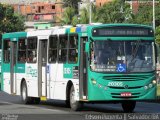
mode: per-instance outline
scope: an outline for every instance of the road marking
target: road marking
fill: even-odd
[[[0,101],[0,103],[5,104],[15,104],[13,103],[3,101]]]
[[[34,108],[39,110],[40,109],[45,111],[49,111],[56,112],[55,114],[62,114],[62,111],[64,115],[66,113],[67,114],[71,112],[69,111],[60,110],[56,110],[53,108],[54,109],[45,108],[42,106],[43,107],[31,105],[20,104],[8,102],[2,101],[0,101],[0,104],[4,104],[13,105],[17,105],[17,107],[22,106],[23,106],[27,109],[28,108]]]

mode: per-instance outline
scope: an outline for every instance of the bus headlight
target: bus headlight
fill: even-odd
[[[157,83],[156,80],[153,80],[152,83],[155,84]]]
[[[93,85],[94,83],[94,85],[98,82],[96,80],[92,78],[91,80]]]

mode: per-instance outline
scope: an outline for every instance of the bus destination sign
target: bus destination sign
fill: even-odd
[[[108,27],[104,28],[97,28],[93,29],[92,34],[94,37],[101,37],[99,36],[104,37],[122,37],[120,36],[126,37],[124,36],[128,37],[133,36],[131,37],[136,36],[142,37],[144,36],[153,37],[153,33],[154,34],[152,29],[148,28],[140,27]]]

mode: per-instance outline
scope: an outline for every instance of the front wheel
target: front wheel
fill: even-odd
[[[129,113],[129,112],[133,112],[136,105],[136,101],[125,101],[123,102],[122,103],[122,107],[124,112]]]
[[[21,97],[24,104],[29,104],[33,102],[31,101],[33,101],[31,97],[28,97],[27,88],[26,82],[23,82],[22,84],[21,93]]]
[[[83,105],[84,104],[76,100],[75,99],[75,92],[73,84],[70,90],[70,106],[72,110],[77,111],[81,109]]]

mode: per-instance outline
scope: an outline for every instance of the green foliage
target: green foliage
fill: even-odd
[[[12,32],[23,31],[24,29],[24,18],[21,16],[15,13],[14,12],[13,8],[12,7],[8,5],[4,5],[0,4],[0,15],[1,13],[0,18],[0,34],[8,32]]]
[[[63,16],[61,20],[61,24],[64,24],[62,25],[67,24],[72,24],[73,17],[75,16],[75,9],[72,7],[66,7],[64,11]]]
[[[80,0],[63,0],[64,4],[64,7],[73,7],[76,11],[77,13],[78,11],[78,2],[82,1]]]
[[[156,27],[156,41],[159,45],[160,43],[160,26]]]
[[[153,19],[152,14],[152,5],[151,7],[150,3],[146,2],[146,3],[141,4],[139,7],[138,11],[135,15],[133,22],[134,23],[141,24],[152,25],[152,17]]]
[[[80,23],[83,24],[88,24],[89,22],[89,10],[85,8],[84,7],[81,11],[80,18]]]
[[[132,15],[129,4],[125,4],[124,2],[115,0],[115,1],[108,3],[104,4],[103,6],[98,8],[97,15],[98,21],[104,23],[121,23],[130,21],[131,18],[132,20]]]

